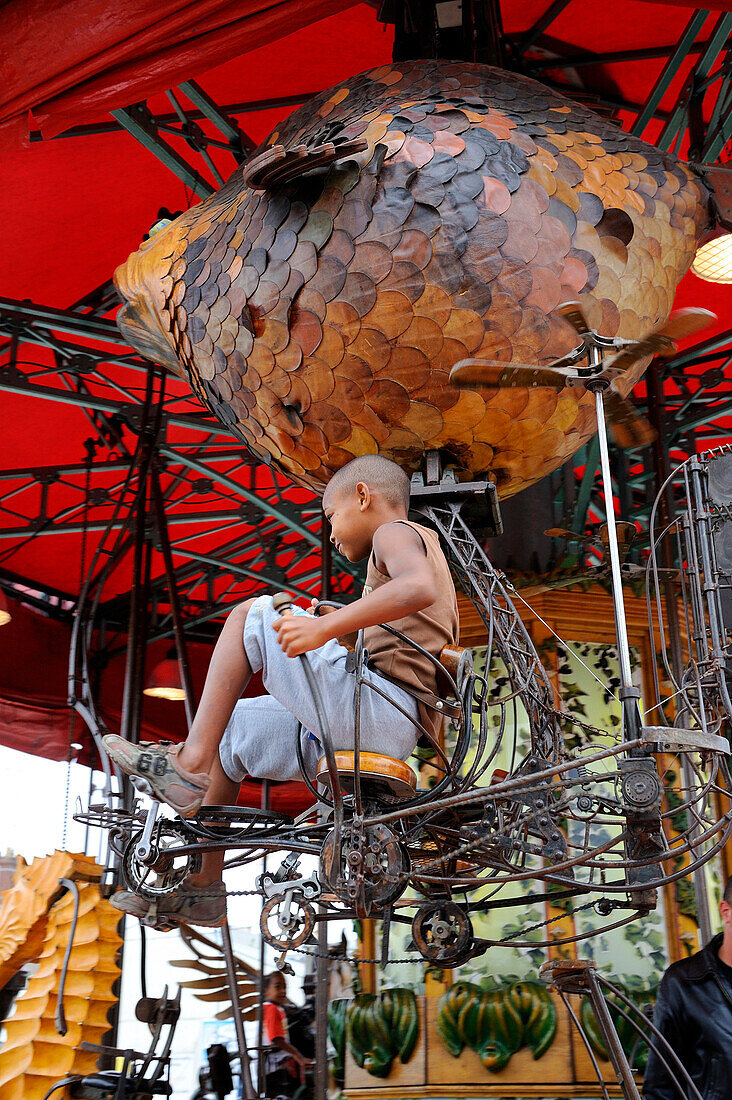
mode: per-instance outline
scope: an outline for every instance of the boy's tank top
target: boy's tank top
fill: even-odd
[[[400,521],[412,528],[421,539],[436,582],[437,598],[432,604],[420,611],[388,623],[438,658],[444,646],[457,643],[459,630],[458,606],[453,581],[436,533],[418,524],[408,521]],[[410,688],[439,696],[434,665],[420,653],[378,626],[364,628],[364,645],[370,655],[370,666]],[[393,579],[376,568],[372,551],[368,561],[364,595]],[[441,717],[434,709],[419,704],[420,719],[427,729],[433,732],[439,727]]]

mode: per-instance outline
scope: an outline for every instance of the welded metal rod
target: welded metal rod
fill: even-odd
[[[619,556],[616,525],[613,503],[613,491],[609,460],[606,425],[605,421],[603,391],[597,387],[595,394],[598,436],[603,486],[606,504],[608,539],[612,581],[612,591],[619,659],[621,686],[628,688],[633,688],[628,636],[622,589],[622,576]]]
[[[329,999],[328,946],[328,921],[320,920],[317,926],[316,988],[315,993],[315,1055],[314,1100],[327,1100],[329,1074],[327,1052],[327,1014]],[[327,906],[319,906],[321,914],[326,912]],[[321,808],[322,817],[324,808]]]
[[[230,933],[228,917],[222,927],[222,943],[231,1002],[240,1063],[240,1075],[246,1100],[255,1100],[255,1094],[251,1077],[251,1071],[242,1014],[235,961]]]
[[[647,374],[647,386],[649,419],[656,432],[656,437],[651,450],[656,492],[659,497],[659,509],[663,528],[668,529],[674,516],[674,503],[672,491],[667,484],[669,469],[668,447],[665,441],[661,411],[662,401],[662,383],[658,359],[653,361]],[[676,591],[670,574],[675,565],[670,539],[666,536],[661,543],[662,567],[667,570],[662,584],[669,637],[672,671],[677,684],[682,684],[684,663],[681,646],[681,638]],[[710,903],[704,866],[693,870],[692,879],[702,944],[707,943],[712,936],[710,913]],[[693,770],[688,755],[684,753],[681,757],[682,773],[686,789],[692,789],[694,781]],[[693,836],[698,827],[692,827]],[[656,701],[660,702],[660,690]]]
[[[598,983],[594,970],[588,970],[586,974],[588,993],[592,1008],[603,1035],[607,1051],[621,1087],[625,1100],[640,1100],[640,1096],[634,1080],[632,1071],[620,1041],[606,1002]]]

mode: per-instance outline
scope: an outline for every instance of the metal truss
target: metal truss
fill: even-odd
[[[629,131],[640,138],[653,118],[663,120],[662,132],[652,140],[663,150],[678,149],[688,131],[691,158],[707,163],[715,162],[732,135],[732,71],[728,48],[732,25],[732,13],[711,14],[706,8],[694,11],[677,42],[621,51],[598,53],[572,50],[549,33],[552,25],[568,6],[569,0],[555,0],[526,33],[508,38],[507,52],[513,66],[562,90],[575,94],[580,91],[593,100],[597,107],[630,114],[633,118]],[[591,79],[581,86],[548,80],[548,74],[558,72],[574,74],[566,80],[575,80],[577,71],[601,66],[612,74],[613,67],[631,62],[666,57],[666,64],[643,103],[639,104],[593,89]],[[670,111],[661,109],[662,98],[691,63],[681,94]]]
[[[175,122],[168,116],[156,116],[145,101],[110,112],[115,120],[201,198],[208,197],[225,181],[212,156],[212,150],[224,151],[233,157],[235,166],[241,163],[255,148],[256,143],[244,133],[235,120],[222,110],[195,81],[189,81],[165,93],[173,108]],[[205,173],[189,159],[191,151],[203,162]],[[182,143],[188,148],[185,156],[176,147]],[[209,124],[206,130],[199,123],[199,119]],[[176,138],[176,146],[170,144],[168,138]],[[196,119],[191,111],[196,110]]]
[[[89,421],[92,436],[85,442],[86,461],[11,469],[0,472],[0,571],[11,565],[19,544],[40,537],[83,536],[95,544],[95,537],[128,532],[131,505],[119,506],[125,495],[137,485],[140,438],[151,433],[146,397],[156,368],[129,351],[112,320],[98,315],[109,308],[110,298],[103,287],[72,310],[59,310],[11,300],[0,300],[0,334],[8,338],[0,347],[0,390],[80,408]],[[179,600],[188,629],[206,636],[206,625],[234,602],[270,589],[284,589],[304,598],[318,595],[321,588],[323,521],[318,499],[274,471],[257,463],[218,422],[200,414],[185,384],[165,376],[157,392],[152,449],[158,471]],[[150,597],[154,611],[148,639],[170,636],[174,627],[164,571],[159,568],[149,579]],[[353,590],[352,566],[334,555],[333,591],[343,597]],[[108,623],[126,623],[130,593],[99,603]]]
[[[671,358],[653,360],[644,377],[645,395],[636,399],[636,405],[657,430],[657,441],[645,450],[625,450],[610,447],[613,483],[622,518],[631,518],[642,526],[630,558],[637,560],[639,551],[648,545],[648,525],[657,487],[665,480],[671,468],[697,452],[706,450],[729,440],[729,419],[732,414],[732,381],[728,378],[732,360],[732,329],[702,341]],[[565,476],[558,479],[553,501],[558,526],[582,535],[605,521],[605,504],[599,477],[599,457],[597,439],[593,437],[567,465]],[[672,494],[682,502],[681,490],[674,485]]]
[[[489,641],[487,668],[494,651],[504,663],[513,691],[519,696],[526,710],[530,725],[532,750],[548,761],[558,760],[561,754],[562,738],[557,722],[552,686],[528,632],[514,606],[502,575],[493,567],[462,516],[460,503],[421,504],[420,510],[439,531],[455,572],[463,589],[474,604],[485,626]]]

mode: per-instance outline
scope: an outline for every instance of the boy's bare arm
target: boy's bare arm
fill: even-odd
[[[391,578],[388,582],[351,604],[322,617],[284,616],[273,624],[282,648],[289,657],[320,647],[328,641],[383,622],[389,623],[419,611],[433,603],[437,596],[435,581],[422,541],[415,531],[404,523],[386,523],[376,531],[373,543],[373,551],[377,568]]]

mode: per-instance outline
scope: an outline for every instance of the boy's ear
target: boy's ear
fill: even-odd
[[[359,499],[359,505],[362,510],[370,506],[372,498],[369,486],[365,483],[359,482],[356,487],[356,491]]]

